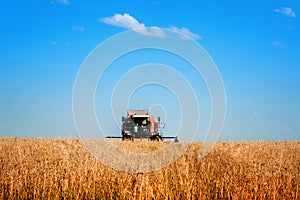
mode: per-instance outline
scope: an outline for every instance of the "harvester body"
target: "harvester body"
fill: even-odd
[[[125,140],[127,139],[132,140],[137,139],[135,138],[154,140],[158,140],[156,141],[162,140],[162,135],[161,137],[160,133],[166,124],[160,122],[160,118],[158,116],[158,120],[157,122],[155,121],[153,116],[148,114],[148,110],[128,110],[127,112],[127,116],[123,116],[122,119],[122,139]]]
[[[122,138],[122,140],[127,140],[144,139],[154,141],[162,141],[165,139],[174,139],[176,143],[178,140],[176,136],[164,136],[162,135],[162,131],[166,124],[160,121],[160,117],[157,118],[157,121],[155,121],[153,116],[148,114],[148,110],[128,110],[126,116],[122,116],[122,123],[121,132],[122,136],[121,137],[117,136],[107,136],[106,138],[116,139],[118,138]]]

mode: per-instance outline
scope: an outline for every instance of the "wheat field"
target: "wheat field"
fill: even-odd
[[[109,168],[102,164],[87,152],[81,141],[76,139],[34,138],[27,139],[21,138],[0,138],[0,199],[300,199],[300,141],[264,142],[219,142],[207,156],[200,159],[198,155],[202,143],[193,142],[187,152],[174,163],[158,171],[146,173],[127,173]],[[115,145],[128,151],[143,152],[155,151],[167,143],[161,142],[129,141],[113,141]]]

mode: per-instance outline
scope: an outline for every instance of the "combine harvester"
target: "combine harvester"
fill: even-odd
[[[127,115],[126,117],[122,116],[122,135],[121,137],[115,136],[109,136],[106,138],[122,138],[122,140],[126,140],[145,139],[152,141],[162,141],[165,139],[174,139],[176,143],[178,140],[176,136],[172,137],[168,137],[162,136],[162,131],[165,127],[165,123],[160,122],[160,117],[158,117],[158,121],[157,122],[155,121],[153,116],[148,114],[148,110],[129,110],[127,111]]]

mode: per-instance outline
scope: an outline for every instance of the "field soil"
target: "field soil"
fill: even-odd
[[[220,142],[216,144],[211,152],[204,157],[199,157],[199,153],[203,144],[199,142],[192,143],[185,154],[181,155],[175,162],[168,166],[156,171],[144,173],[129,173],[111,168],[101,163],[89,153],[81,141],[77,139],[33,138],[0,138],[0,199],[300,199],[300,141],[256,142]],[[164,142],[130,141],[111,141],[118,148],[133,153],[147,153],[159,150],[169,144]],[[173,149],[176,151],[176,144]]]

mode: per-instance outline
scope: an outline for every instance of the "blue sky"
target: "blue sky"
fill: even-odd
[[[0,10],[1,37],[0,42],[0,136],[35,137],[39,136],[50,137],[76,136],[72,112],[72,92],[77,72],[85,58],[97,45],[113,35],[132,28],[142,28],[136,33],[149,37],[161,37],[160,28],[167,28],[186,33],[204,47],[217,65],[224,82],[227,99],[227,115],[221,140],[283,140],[300,139],[300,37],[299,24],[300,2],[295,0],[237,1],[155,1],[118,1],[32,0],[28,1],[3,1]],[[175,98],[154,87],[152,90],[157,90],[167,96],[156,102],[142,102],[143,90],[137,91],[130,101],[130,106],[138,105],[143,106],[153,103],[172,102]],[[129,56],[120,61],[123,64],[143,64],[143,61],[159,61],[160,56],[155,57],[155,52],[149,52],[142,55]],[[104,79],[111,87],[115,84],[109,81],[117,79],[108,71]],[[193,81],[193,71],[181,70],[196,86],[198,80]],[[161,62],[176,65],[168,55],[164,55]],[[101,118],[101,106],[96,103],[97,115]],[[168,123],[176,123],[176,119],[169,117]],[[142,27],[153,27],[145,32]],[[109,132],[113,132],[117,129],[108,127]],[[203,100],[205,105],[209,105],[209,100]],[[96,100],[102,97],[97,92]],[[204,105],[201,109],[209,113]],[[144,88],[144,92],[152,89]],[[197,96],[201,99],[201,91]]]

